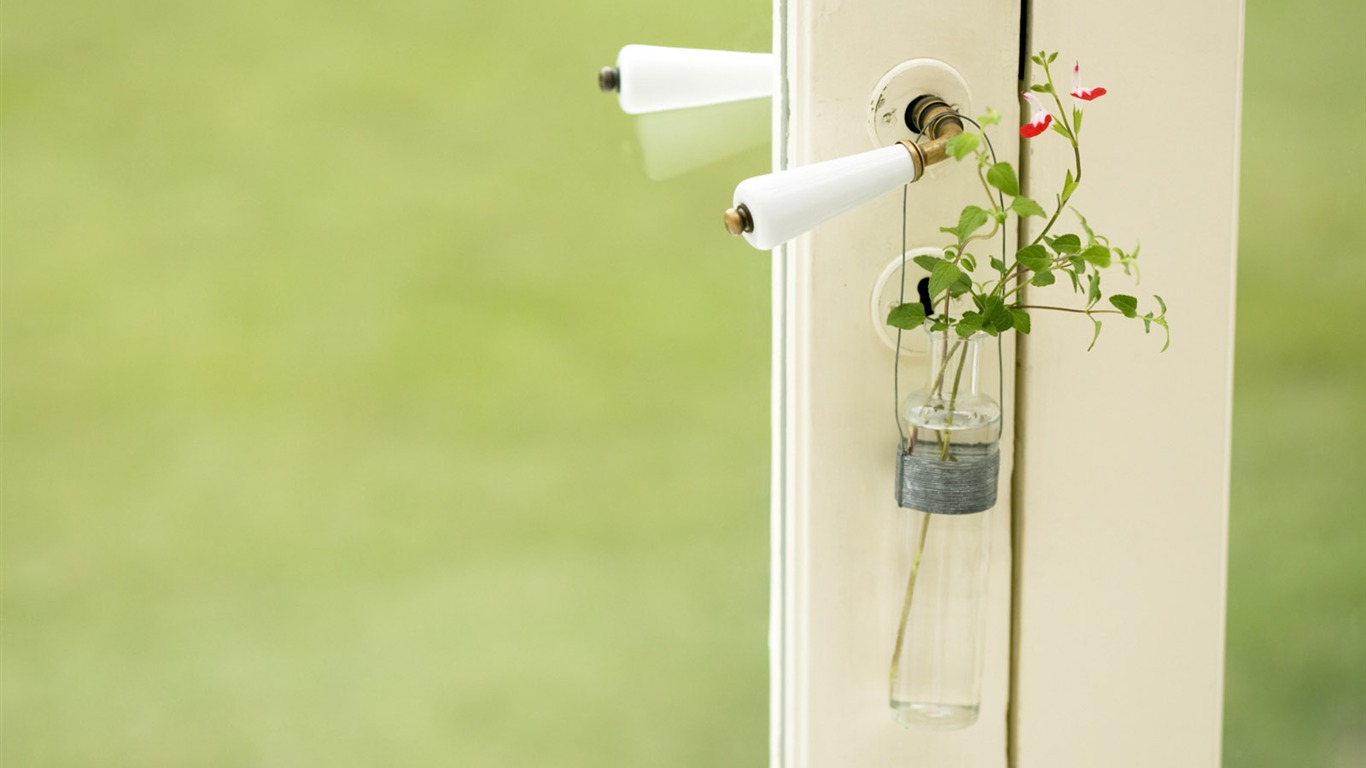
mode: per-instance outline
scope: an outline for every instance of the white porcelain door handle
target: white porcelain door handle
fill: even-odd
[[[733,195],[734,210],[746,210],[752,226],[742,234],[754,248],[768,250],[809,230],[822,223],[900,186],[917,180],[921,172],[911,150],[899,143],[890,146],[803,167],[750,178],[740,182]]]
[[[604,90],[617,90],[621,109],[630,114],[640,114],[767,97],[772,96],[776,71],[773,54],[637,45],[627,45],[619,52],[615,69],[605,69],[599,79]]]

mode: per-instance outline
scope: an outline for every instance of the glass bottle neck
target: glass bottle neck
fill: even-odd
[[[947,399],[954,393],[960,398],[978,395],[979,379],[979,355],[981,342],[985,334],[978,332],[967,338],[960,337],[956,332],[933,331],[928,333],[929,339],[930,362],[925,392]]]

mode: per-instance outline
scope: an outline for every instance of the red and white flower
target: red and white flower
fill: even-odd
[[[1081,84],[1079,61],[1074,64],[1073,79],[1073,84],[1074,88],[1070,91],[1070,95],[1075,99],[1083,101],[1090,101],[1106,94],[1107,90],[1103,87],[1087,88],[1083,88]]]
[[[1047,130],[1053,119],[1041,102],[1029,92],[1023,92],[1022,97],[1034,110],[1029,122],[1020,128],[1020,135],[1025,138],[1033,138]]]

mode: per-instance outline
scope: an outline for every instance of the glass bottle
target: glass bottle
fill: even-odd
[[[979,390],[979,349],[985,334],[979,333],[965,339],[953,332],[930,332],[931,362],[926,386],[910,395],[898,406],[904,437],[898,449],[897,491],[903,556],[899,571],[904,587],[890,673],[890,704],[902,724],[943,729],[964,728],[977,720],[980,701],[983,648],[982,622],[988,563],[990,509],[995,503],[999,468],[1000,406]]]

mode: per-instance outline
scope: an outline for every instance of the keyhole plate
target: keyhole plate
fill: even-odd
[[[902,258],[894,258],[884,269],[877,279],[872,290],[870,306],[870,317],[875,333],[891,349],[896,350],[897,329],[887,325],[886,320],[890,311],[902,302]],[[927,271],[914,262],[914,258],[921,255],[943,257],[943,248],[919,247],[905,252],[904,302],[918,301],[917,285],[920,280],[929,276]],[[922,330],[901,332],[900,352],[904,355],[925,355],[928,351],[928,337]],[[961,312],[964,300],[960,297],[951,302],[953,313]]]
[[[916,134],[906,126],[905,111],[914,99],[921,95],[932,94],[944,99],[961,113],[972,118],[970,93],[966,83],[958,72],[946,63],[935,59],[923,58],[902,62],[884,75],[872,92],[867,123],[870,137],[875,147],[885,147],[904,139],[916,140]]]

